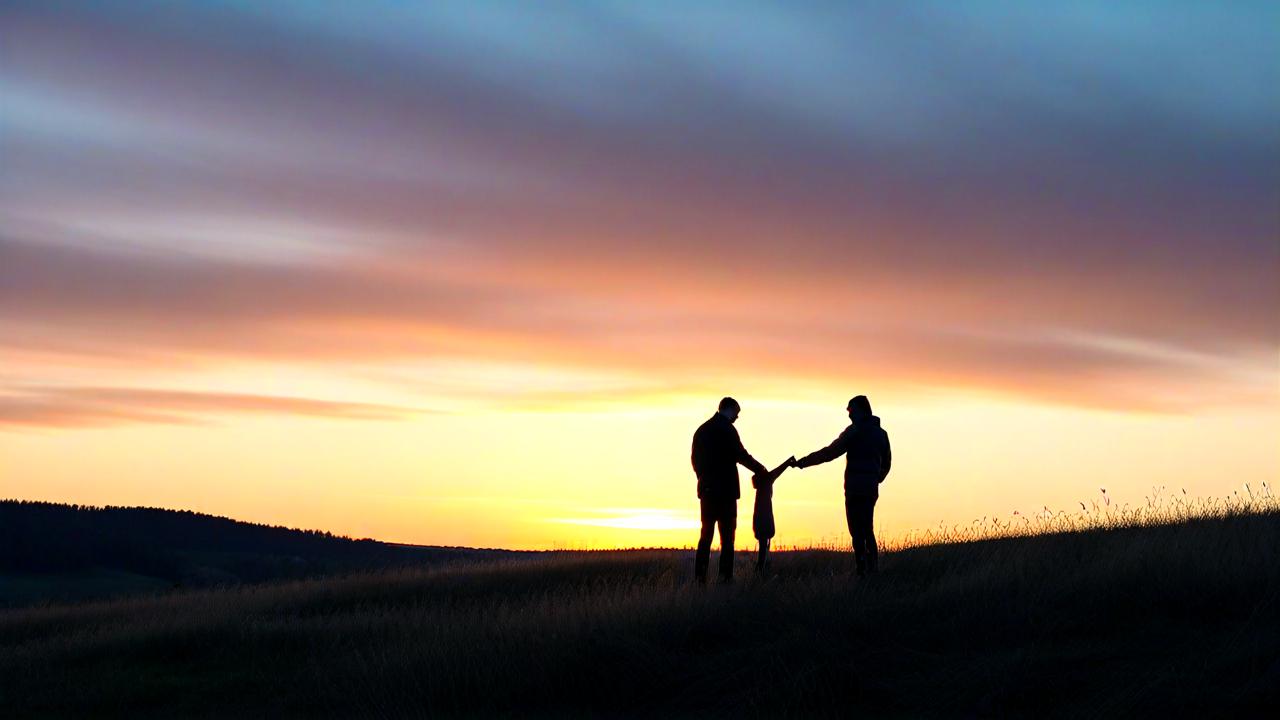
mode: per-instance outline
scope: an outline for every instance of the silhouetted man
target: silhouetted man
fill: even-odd
[[[795,466],[803,468],[831,461],[843,455],[847,456],[844,480],[846,517],[852,540],[858,577],[878,570],[878,550],[873,530],[874,507],[878,498],[878,486],[887,476],[890,470],[892,457],[888,435],[881,427],[879,418],[873,414],[868,398],[861,395],[850,400],[847,408],[851,423],[832,444],[798,460]]]
[[[740,496],[740,489],[737,465],[742,464],[757,473],[768,473],[767,469],[746,451],[734,426],[740,412],[740,407],[737,401],[729,396],[720,401],[718,412],[699,427],[693,436],[691,461],[698,480],[697,488],[701,511],[701,532],[695,559],[695,577],[699,583],[706,583],[711,544],[717,523],[720,529],[721,551],[719,569],[720,580],[728,582],[732,579],[737,510],[737,501]]]

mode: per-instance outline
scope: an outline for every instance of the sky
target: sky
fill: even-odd
[[[1037,4],[997,2],[807,3],[6,2],[0,8],[0,497],[183,509],[400,542],[522,548],[688,545],[696,541],[697,496],[688,458],[691,433],[727,394],[743,404],[738,428],[748,449],[769,467],[826,445],[845,427],[848,397],[866,393],[894,443],[895,464],[877,507],[881,537],[1093,501],[1102,493],[1138,505],[1156,489],[1218,498],[1280,480],[1280,8],[1275,3],[1160,2]],[[846,543],[839,462],[784,474],[774,492],[779,544]],[[751,489],[745,470],[741,525],[749,522]]]

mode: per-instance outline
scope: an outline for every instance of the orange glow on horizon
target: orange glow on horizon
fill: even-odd
[[[558,410],[459,404],[450,413],[358,422],[341,418],[236,417],[199,425],[121,425],[77,430],[0,433],[0,455],[4,457],[2,496],[76,503],[176,507],[257,522],[318,529],[403,543],[530,549],[690,546],[697,540],[697,500],[688,466],[688,439],[719,395],[709,393],[624,396],[598,403],[565,402]],[[1139,503],[1152,487],[1184,488],[1198,496],[1226,496],[1251,480],[1256,487],[1280,473],[1272,441],[1280,428],[1280,413],[1270,410],[1175,415],[1075,409],[951,393],[901,396],[859,387],[870,395],[894,442],[895,468],[883,489],[876,522],[885,539],[938,525],[967,524],[982,517],[1050,508],[1070,510],[1103,487],[1119,502]],[[819,402],[816,389],[786,400],[782,388],[751,387],[735,394],[745,405],[738,426],[748,449],[769,466],[790,455],[813,451],[839,434],[847,388],[827,387],[825,395],[839,402]],[[841,502],[841,462],[787,472],[774,490],[779,546],[847,543]],[[332,395],[359,396],[370,402],[388,401],[357,384],[338,394],[331,380],[301,376],[294,390],[307,394],[311,383],[326,385]],[[744,469],[738,545],[750,548],[751,483]],[[562,391],[575,385],[572,374],[527,375],[520,379]],[[1215,463],[1204,465],[1204,446],[1213,445]],[[597,387],[605,378],[580,378],[581,387]]]

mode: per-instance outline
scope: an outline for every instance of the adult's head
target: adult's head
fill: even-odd
[[[851,399],[848,404],[847,409],[851,420],[868,417],[872,415],[872,409],[868,398],[864,395],[860,395]]]
[[[738,402],[731,397],[725,397],[719,402],[718,412],[726,417],[732,423],[736,421],[740,413],[740,406]]]

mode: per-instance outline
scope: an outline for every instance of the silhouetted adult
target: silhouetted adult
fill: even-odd
[[[851,423],[832,444],[797,460],[796,466],[803,468],[831,461],[843,455],[847,456],[844,480],[846,517],[853,544],[857,573],[860,577],[878,570],[878,550],[873,530],[874,507],[878,499],[878,488],[890,471],[892,458],[888,433],[881,427],[880,418],[874,415],[867,397],[860,395],[850,400],[847,408]]]
[[[698,428],[693,436],[691,459],[694,471],[697,476],[697,490],[700,501],[701,533],[695,557],[695,577],[699,583],[706,583],[710,554],[710,548],[717,523],[720,529],[721,550],[719,566],[719,578],[725,582],[732,580],[737,511],[740,488],[737,465],[742,464],[757,473],[768,473],[767,469],[747,452],[734,425],[740,413],[740,404],[730,396],[720,400],[718,411]]]

